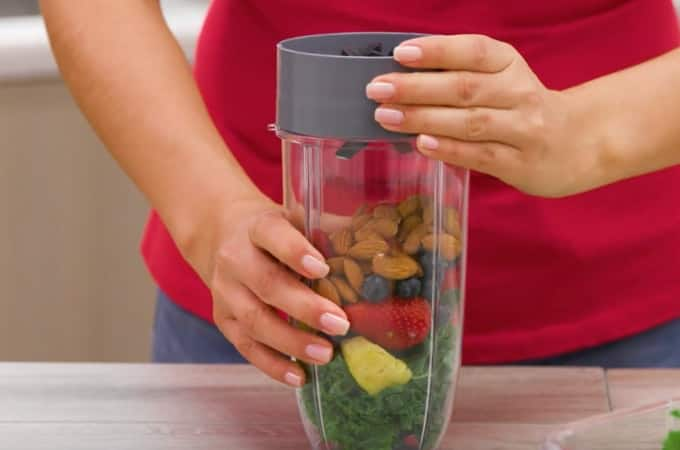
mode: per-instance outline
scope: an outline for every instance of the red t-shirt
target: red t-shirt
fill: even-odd
[[[565,199],[543,199],[527,196],[487,176],[476,174],[471,177],[466,318],[463,356],[465,363],[498,363],[553,355],[615,340],[680,316],[680,168],[672,168]],[[428,0],[405,2],[390,0],[214,0],[196,54],[195,76],[214,122],[243,167],[265,193],[279,202],[282,194],[280,142],[266,127],[275,120],[276,43],[284,38],[306,34],[347,31],[408,31],[443,34],[482,33],[515,45],[548,88],[563,89],[636,64],[671,50],[679,41],[677,20],[670,0],[530,0],[502,2],[495,0]],[[143,255],[156,282],[176,303],[208,321],[211,316],[211,298],[208,290],[182,258],[158,216],[152,212],[143,243]]]

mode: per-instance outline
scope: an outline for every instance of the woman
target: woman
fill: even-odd
[[[376,118],[387,129],[419,133],[418,147],[425,155],[474,169],[471,192],[468,289],[464,362],[477,364],[518,362],[589,363],[611,366],[680,365],[680,355],[670,339],[680,336],[680,201],[680,168],[662,169],[680,161],[680,130],[674,118],[680,116],[680,58],[677,20],[670,0],[573,0],[505,2],[486,0],[429,0],[396,4],[390,0],[322,2],[311,0],[214,0],[198,48],[193,77],[163,20],[157,1],[41,0],[56,59],[79,104],[115,158],[154,206],[142,245],[145,259],[159,286],[154,352],[156,361],[239,361],[224,335],[246,359],[273,378],[297,387],[304,382],[304,372],[284,355],[322,365],[330,359],[333,347],[327,341],[289,326],[275,314],[275,307],[332,335],[343,335],[350,326],[343,311],[306,288],[274,260],[309,278],[323,277],[329,270],[321,256],[288,221],[281,207],[280,151],[277,138],[265,130],[275,117],[275,43],[290,36],[337,31],[415,31],[440,35],[407,42],[394,51],[396,60],[411,67],[444,69],[436,73],[385,74],[368,85],[366,95],[377,101]]]

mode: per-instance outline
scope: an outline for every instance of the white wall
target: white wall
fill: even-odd
[[[139,238],[147,209],[144,201],[101,146],[77,110],[63,84],[57,80],[0,85],[0,226],[0,360],[104,360],[139,361],[147,359],[153,300],[153,286],[142,265],[137,251]]]
[[[57,73],[40,17],[0,18],[0,360],[79,361],[144,361],[148,359],[155,290],[139,256],[139,242],[148,209],[143,198],[115,164],[82,117]],[[188,57],[192,54],[208,0],[164,0],[168,21]]]

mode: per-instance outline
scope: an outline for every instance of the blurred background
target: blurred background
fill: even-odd
[[[77,109],[59,76],[51,54],[36,0],[0,0],[0,361],[147,361],[155,290],[139,256],[139,243],[148,208],[144,199],[113,162]],[[162,5],[168,22],[190,60],[209,0],[163,0]]]

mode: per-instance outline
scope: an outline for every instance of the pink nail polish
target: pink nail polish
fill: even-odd
[[[346,335],[350,327],[350,323],[348,321],[341,317],[331,313],[325,313],[320,316],[320,321],[323,331],[331,335],[343,336]]]
[[[333,351],[331,348],[315,344],[311,344],[306,347],[305,352],[307,356],[316,361],[323,363],[330,361]]]
[[[389,108],[380,107],[375,110],[375,120],[381,123],[388,125],[398,125],[402,123],[404,119],[404,115],[401,111]]]
[[[418,139],[419,145],[423,148],[429,150],[435,150],[439,147],[439,143],[438,139],[428,135],[420,135]]]
[[[418,47],[410,45],[402,45],[394,49],[394,57],[397,61],[402,62],[413,62],[417,61],[421,59],[423,55],[422,49]]]
[[[302,266],[309,274],[319,278],[321,278],[327,275],[330,269],[327,264],[310,255],[305,255],[302,259]]]
[[[302,387],[302,378],[297,375],[291,372],[289,372],[285,374],[284,378],[285,382],[291,386],[295,387],[297,388]]]
[[[387,99],[394,95],[395,91],[395,87],[392,83],[384,82],[374,82],[368,84],[366,88],[366,94],[369,98],[378,100],[383,99]]]

